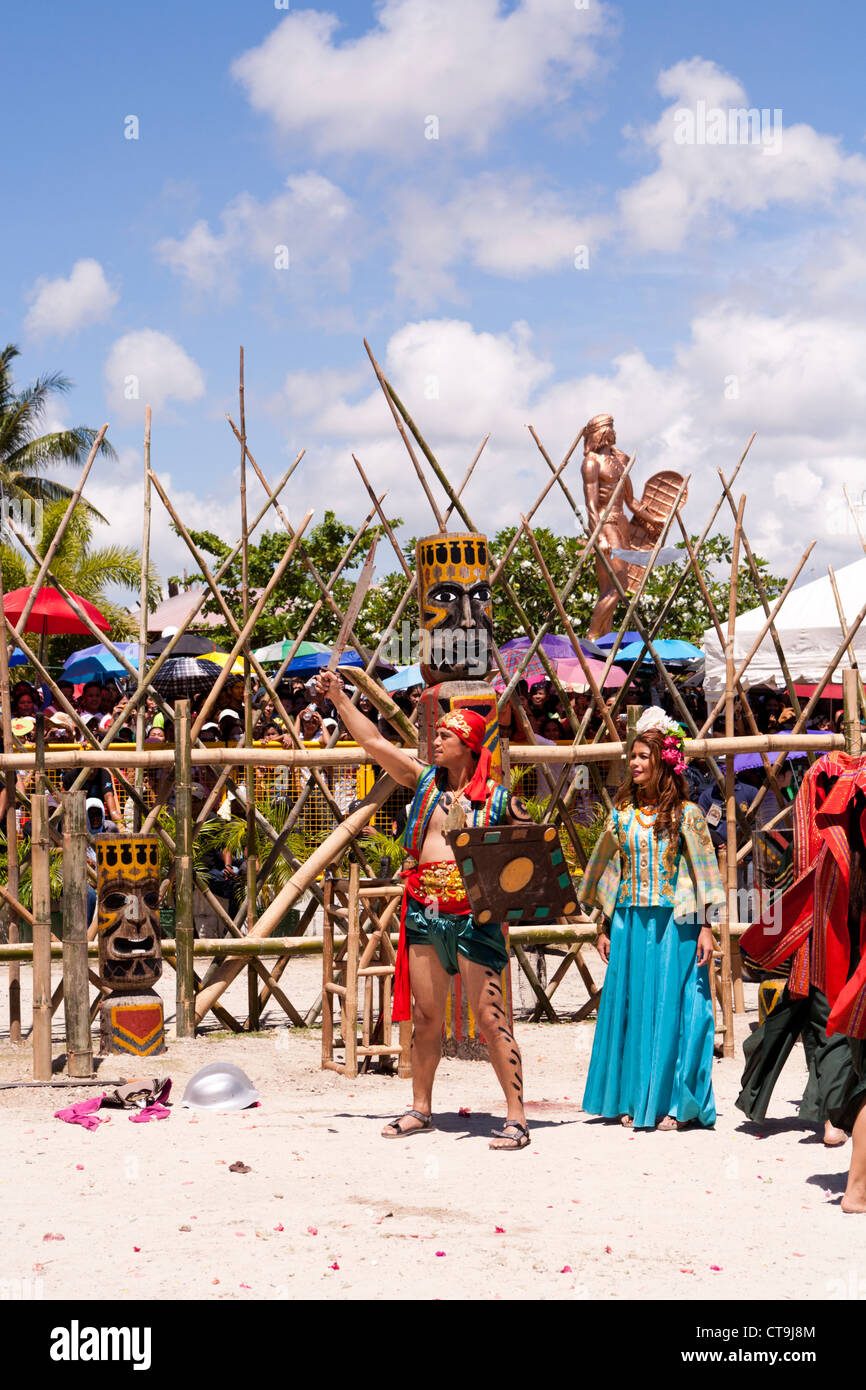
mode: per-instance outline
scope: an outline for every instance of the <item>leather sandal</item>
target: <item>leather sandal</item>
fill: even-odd
[[[409,1136],[433,1130],[432,1121],[432,1114],[426,1115],[414,1109],[409,1109],[386,1125],[386,1129],[390,1128],[394,1130],[393,1134],[384,1134],[381,1136],[389,1139]],[[400,1128],[400,1121],[408,1116],[423,1122],[419,1125],[408,1128]]]

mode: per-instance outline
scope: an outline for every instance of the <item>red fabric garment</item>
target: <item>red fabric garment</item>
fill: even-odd
[[[421,885],[421,870],[426,865],[419,865],[403,871],[401,876],[405,879],[405,887],[401,907],[399,938],[395,970],[392,1018],[395,1022],[409,1021],[411,1014],[411,994],[408,952],[405,933],[405,923],[407,899],[410,896],[426,906],[428,899]],[[470,910],[468,900],[464,898],[462,902],[448,903],[447,911],[449,915],[468,915]]]
[[[452,732],[478,756],[478,762],[472,779],[465,790],[470,800],[481,800],[485,799],[491,763],[491,751],[484,746],[487,728],[486,720],[478,712],[468,709],[459,708],[448,712],[439,721],[437,727],[446,729]]]
[[[838,1032],[855,1037],[866,1037],[866,918],[860,920],[859,959],[849,980],[852,965],[848,913],[851,860],[849,819],[856,790],[866,791],[866,758],[852,758],[843,753],[831,753],[816,761],[806,774],[795,807],[795,863],[799,876],[781,899],[781,930],[773,924],[756,924],[741,937],[742,948],[763,966],[773,967],[795,953],[790,991],[803,996],[813,984],[826,995],[831,1005],[828,1035]],[[866,811],[861,818],[861,832],[866,834]],[[833,779],[828,791],[822,784],[822,778]]]

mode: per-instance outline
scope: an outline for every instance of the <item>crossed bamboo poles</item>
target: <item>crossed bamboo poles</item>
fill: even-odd
[[[808,548],[782,595],[771,607],[743,525],[744,497],[736,504],[731,489],[752,444],[753,434],[729,480],[719,471],[723,491],[701,536],[693,546],[677,508],[682,489],[655,546],[637,591],[627,596],[598,542],[601,527],[617,499],[634,461],[630,462],[605,512],[589,535],[563,589],[559,593],[544,563],[531,520],[549,493],[556,486],[585,528],[582,514],[563,476],[583,433],[578,433],[559,466],[555,465],[531,425],[530,433],[551,474],[539,496],[521,518],[521,525],[492,570],[493,581],[502,580],[502,592],[531,643],[514,673],[507,679],[497,648],[492,655],[505,683],[499,706],[503,710],[536,651],[562,701],[574,737],[573,750],[579,749],[594,704],[601,716],[602,726],[595,737],[619,741],[614,720],[644,653],[639,654],[608,712],[602,693],[605,677],[615,659],[624,629],[633,623],[655,664],[657,673],[692,735],[702,737],[723,707],[726,714],[726,733],[733,733],[731,712],[734,693],[745,694],[744,677],[752,654],[768,631],[775,645],[791,703],[797,715],[796,733],[802,728],[843,653],[853,653],[852,641],[866,615],[866,605],[849,626],[838,602],[842,643],[819,688],[804,710],[799,705],[774,621],[812,547]],[[206,581],[204,589],[185,622],[150,669],[133,670],[106,636],[94,628],[56,579],[50,566],[107,426],[100,431],[52,547],[39,564],[38,579],[29,603],[32,607],[39,582],[52,581],[95,636],[136,679],[137,687],[130,701],[137,716],[137,747],[141,741],[141,704],[153,678],[210,596],[236,637],[232,651],[192,731],[193,743],[202,748],[198,735],[228,676],[236,654],[243,658],[245,674],[245,722],[248,737],[251,731],[250,674],[254,671],[272,698],[297,747],[299,742],[277,692],[280,678],[324,605],[342,620],[343,615],[333,596],[332,586],[351,560],[369,527],[375,525],[388,540],[407,583],[390,622],[393,629],[415,592],[416,582],[382,507],[385,494],[377,494],[356,455],[352,456],[372,507],[330,576],[320,576],[300,538],[310,518],[294,529],[278,498],[303,456],[303,450],[273,489],[248,448],[244,407],[243,362],[241,358],[240,385],[240,427],[228,419],[241,451],[241,539],[215,572],[208,567],[150,464],[150,411],[146,413],[145,448],[145,523],[142,552],[142,592],[146,599],[145,577],[148,555],[151,487],[156,491]],[[696,728],[678,688],[652,646],[688,575],[694,574],[720,641],[723,637],[729,661],[725,695],[701,730]],[[733,620],[736,610],[737,562],[733,566],[727,637],[700,564],[700,552],[712,525],[726,500],[735,518],[734,561],[742,550],[766,614],[766,623],[748,658],[735,670],[732,659]],[[246,771],[249,862],[246,897],[233,921],[203,883],[199,883],[224,925],[237,936],[244,918],[251,924],[254,898],[278,854],[297,869],[297,862],[285,847],[287,838],[313,788],[317,784],[337,823],[339,844],[332,845],[335,854],[348,847],[368,870],[355,835],[360,822],[340,826],[344,818],[316,768],[279,836],[255,810],[250,769]],[[267,598],[293,558],[303,564],[321,594],[277,674],[270,679],[249,649],[249,637]],[[565,607],[587,561],[600,559],[628,609],[622,627],[607,657],[605,673],[597,683],[586,661]],[[477,529],[460,497],[488,440],[483,439],[459,487],[454,488],[365,342],[375,374],[438,527],[445,528],[455,510],[469,529]],[[274,508],[288,534],[288,544],[278,568],[252,609],[245,581],[242,622],[235,619],[219,591],[219,581],[240,553],[244,578],[248,573],[248,540],[270,507]],[[522,536],[526,537],[552,601],[552,617],[534,631],[505,571]],[[540,642],[559,620],[570,639],[591,693],[591,706],[579,722]],[[641,615],[640,604],[654,561],[675,520],[681,532],[686,563],[661,611],[650,625]],[[7,620],[7,631],[52,690],[57,704],[73,716],[88,746],[106,749],[122,720],[118,717],[100,741],[83,725],[23,639],[26,611],[16,630]],[[582,855],[569,812],[577,786],[565,786],[569,765],[556,752],[553,762],[564,761],[563,773],[548,803],[546,818],[558,818]],[[176,847],[156,818],[168,792],[148,811],[139,788],[118,772],[118,780],[132,798],[136,816],[144,815],[143,829],[156,831],[172,852]],[[246,467],[249,463],[265,492],[265,503],[251,523],[246,514]],[[356,630],[351,637],[364,662],[366,674],[372,673],[388,635],[383,633],[375,649],[370,651]],[[225,784],[238,791],[226,767],[196,820],[200,828]],[[449,499],[445,513],[438,506],[415,447],[427,463]],[[219,986],[208,1007],[225,1014],[217,1002],[222,963],[217,957],[204,984]],[[265,862],[256,873],[255,839],[261,832],[271,841]],[[713,761],[710,768],[727,793],[732,775],[732,759],[728,759],[723,773]],[[519,705],[516,714],[529,744],[536,741]],[[0,656],[0,684],[8,692],[8,666]],[[764,763],[772,790],[777,790],[776,773],[765,756]],[[742,706],[753,733],[758,732],[745,699]],[[6,731],[8,747],[19,747],[10,730]],[[609,801],[603,782],[598,788],[601,800]],[[403,727],[403,738],[411,742],[412,730]],[[4,703],[4,726],[8,721],[8,699]],[[79,786],[87,774],[83,768],[75,784]],[[17,898],[10,876],[9,897]],[[276,981],[266,979],[265,994]],[[380,707],[394,707],[382,697]],[[264,915],[272,918],[274,903]],[[728,874],[736,865],[736,850]],[[368,817],[375,808],[371,805],[364,813]],[[732,797],[727,796],[729,819]],[[861,683],[860,698],[866,706]],[[589,764],[595,777],[595,761]],[[121,719],[128,718],[129,705]]]

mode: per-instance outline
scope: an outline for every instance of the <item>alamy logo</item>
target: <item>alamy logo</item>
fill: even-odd
[[[782,108],[728,108],[708,107],[707,102],[700,98],[693,108],[678,108],[674,113],[674,142],[680,145],[762,145],[765,153],[776,153],[782,146]]]
[[[56,1326],[51,1333],[50,1358],[55,1361],[132,1361],[134,1370],[149,1370],[151,1365],[151,1345],[152,1329],[148,1327],[112,1327],[80,1326],[78,1320],[73,1320],[68,1327]]]
[[[40,542],[43,532],[43,501],[27,497],[10,497],[0,490],[0,536],[4,533],[9,534],[13,528],[28,535],[32,542]]]

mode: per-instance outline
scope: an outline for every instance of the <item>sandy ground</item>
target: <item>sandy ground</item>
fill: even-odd
[[[378,1073],[348,1079],[320,1070],[320,1034],[286,1030],[279,1008],[265,1013],[267,1031],[241,1039],[212,1030],[190,1043],[172,1041],[156,1068],[173,1079],[176,1103],[190,1075],[218,1057],[244,1066],[262,1095],[260,1107],[239,1113],[194,1113],[175,1104],[169,1120],[135,1125],[119,1110],[94,1133],[60,1123],[52,1112],[95,1091],[0,1089],[0,1191],[3,1195],[2,1273],[14,1296],[99,1299],[492,1298],[834,1299],[866,1296],[866,1218],[844,1217],[839,1208],[850,1148],[827,1150],[795,1114],[806,1076],[802,1050],[796,1048],[763,1126],[751,1126],[734,1108],[742,1057],[716,1062],[714,1078],[719,1119],[714,1132],[634,1133],[583,1115],[579,1104],[593,1037],[593,1022],[517,1026],[524,1057],[532,1146],[520,1153],[491,1153],[486,1140],[501,1107],[493,1073],[486,1063],[446,1060],[439,1069],[436,1132],[399,1142],[379,1138],[380,1124],[409,1103],[408,1083]],[[9,1045],[7,990],[3,981],[0,1026],[0,1081],[27,1080],[31,1049]],[[282,979],[295,1005],[308,1008],[321,986],[321,961],[296,962]],[[99,1066],[107,1081],[148,1071],[108,1057]],[[747,986],[747,1014],[737,1019],[738,1044],[756,1018],[756,988]],[[557,998],[576,1006],[585,996],[576,971]],[[163,983],[169,1036],[173,1033],[173,971]],[[225,1001],[245,1016],[243,976]],[[24,1019],[30,1019],[29,972],[23,969]],[[55,1017],[56,1053],[62,1053],[62,1009]],[[250,1167],[248,1174],[228,1170],[237,1159]]]

